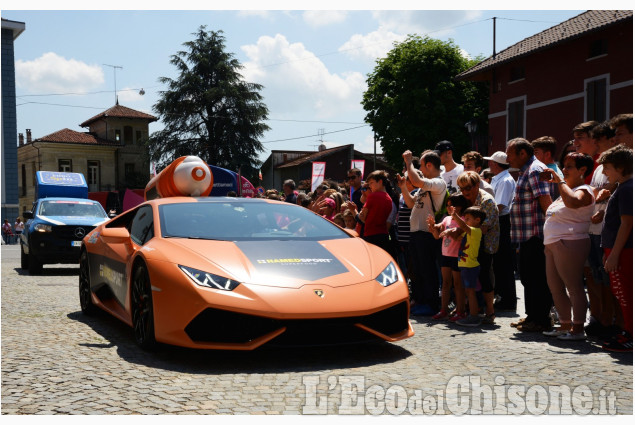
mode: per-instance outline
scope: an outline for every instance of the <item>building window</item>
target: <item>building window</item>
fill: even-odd
[[[26,165],[22,163],[21,168],[21,196],[26,196],[27,187],[26,176]]]
[[[126,163],[124,166],[124,172],[125,178],[126,180],[133,177],[135,172],[135,164],[133,163]]]
[[[120,142],[121,140],[121,130],[117,129],[114,130],[115,137],[115,141]]]
[[[124,142],[126,145],[130,145],[133,144],[133,131],[131,126],[124,126]]]
[[[136,141],[135,141],[137,145],[143,145],[142,135],[142,131],[138,130],[136,132]]]
[[[520,80],[525,78],[525,71],[523,66],[515,66],[510,69],[510,82],[512,82]]]
[[[507,125],[508,129],[507,133],[507,141],[517,137],[524,137],[524,128],[525,100],[523,99],[521,100],[515,101],[508,103],[507,112]]]
[[[608,53],[608,41],[605,39],[594,40],[594,41],[590,43],[589,50],[589,54],[588,58],[593,58],[599,56],[604,55]]]
[[[61,172],[72,172],[72,161],[69,159],[59,159],[58,162],[58,170]]]
[[[89,191],[94,192],[99,190],[99,180],[100,174],[99,165],[99,161],[91,161],[89,160],[87,164],[88,168],[87,179],[88,181]]]
[[[607,106],[608,86],[606,78],[598,78],[600,79],[591,80],[586,82],[586,117],[585,121],[589,121],[594,120],[600,122],[607,120]]]

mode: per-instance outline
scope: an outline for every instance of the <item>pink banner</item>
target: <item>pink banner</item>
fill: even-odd
[[[139,195],[130,189],[126,189],[124,196],[123,203],[123,211],[126,211],[137,206],[138,205],[144,202],[144,197]]]
[[[244,176],[240,176],[241,178],[242,183],[241,188],[242,192],[241,196],[244,197],[249,197],[251,198],[255,196],[256,190],[254,187]]]

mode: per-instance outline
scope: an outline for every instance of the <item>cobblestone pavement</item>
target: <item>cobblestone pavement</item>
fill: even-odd
[[[506,313],[496,319],[497,325],[479,328],[464,328],[423,318],[411,319],[417,335],[400,343],[328,348],[262,349],[252,352],[202,351],[163,346],[157,353],[142,352],[135,344],[131,328],[103,313],[90,318],[82,316],[79,308],[76,266],[45,266],[42,276],[30,276],[19,268],[19,246],[3,246],[1,253],[2,414],[265,414],[352,413],[417,414],[434,412],[438,414],[475,413],[480,409],[476,399],[482,398],[483,407],[493,406],[493,413],[557,413],[559,404],[549,386],[563,386],[573,401],[563,398],[563,414],[573,404],[572,413],[612,413],[632,415],[633,395],[632,354],[604,353],[597,344],[589,342],[563,342],[536,334],[520,333],[508,325],[519,315]],[[456,383],[470,378],[472,393],[458,393]],[[481,391],[473,390],[480,377]],[[523,312],[521,299],[518,312]]]

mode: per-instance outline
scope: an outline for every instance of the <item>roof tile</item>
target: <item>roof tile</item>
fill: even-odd
[[[87,120],[80,124],[81,127],[87,127],[93,122],[104,117],[132,118],[137,119],[145,119],[151,122],[159,120],[155,116],[139,111],[117,104],[116,105],[102,112]]]
[[[473,67],[463,72],[456,77],[460,81],[518,58],[543,49],[554,46],[580,36],[629,19],[633,20],[633,10],[590,10],[525,39],[497,53],[495,57],[491,56]]]
[[[120,143],[103,139],[86,132],[79,132],[66,128],[53,133],[37,139],[33,141],[48,142],[77,144],[98,145],[120,146]]]

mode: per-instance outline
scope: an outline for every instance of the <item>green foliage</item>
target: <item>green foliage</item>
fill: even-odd
[[[157,162],[159,170],[180,156],[196,155],[211,164],[236,171],[240,168],[245,177],[252,176],[259,166],[258,153],[264,150],[259,138],[270,128],[263,121],[267,119],[268,110],[260,95],[261,85],[245,82],[239,72],[243,68],[232,53],[225,52],[225,39],[221,31],[207,31],[204,25],[194,34],[196,39],[184,43],[185,49],[172,56],[170,61],[177,69],[179,74],[176,79],[162,77],[158,80],[167,86],[167,90],[162,92],[159,100],[153,107],[165,125],[164,129],[152,134],[148,143],[150,158]]]
[[[465,123],[476,118],[480,133],[486,133],[488,102],[488,89],[487,84],[457,81],[454,77],[479,62],[462,57],[459,47],[451,41],[447,42],[420,36],[410,35],[403,43],[397,43],[385,58],[379,59],[373,71],[367,78],[368,88],[363,97],[362,104],[367,113],[364,120],[371,125],[379,140],[388,162],[400,169],[402,162],[401,154],[409,148],[417,157],[424,149],[433,149],[436,143],[442,140],[449,140],[453,142],[457,154],[470,150],[470,137],[465,128]]]

